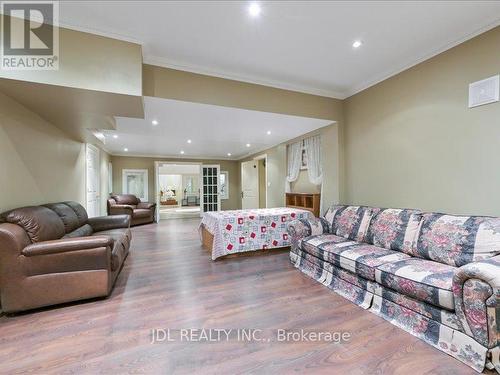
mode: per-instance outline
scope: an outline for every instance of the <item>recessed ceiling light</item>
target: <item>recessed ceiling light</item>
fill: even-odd
[[[124,148],[124,152],[128,152],[128,148]]]
[[[116,135],[113,135],[113,138],[116,139],[118,138],[118,135],[114,134]]]
[[[191,138],[190,140],[189,138],[187,141],[188,144],[191,144],[192,142]]]
[[[256,2],[251,2],[249,6],[248,7],[248,13],[253,17],[257,17],[261,13],[261,9],[260,5]]]
[[[269,129],[267,132],[267,135],[270,135],[271,133],[271,131]]]
[[[227,153],[227,156],[231,156],[232,154],[231,153]]]
[[[181,149],[180,154],[184,154],[185,153],[183,149],[182,151]]]
[[[352,45],[354,49],[355,48],[359,48],[362,44],[363,43],[359,40],[355,40],[357,41],[354,41]]]
[[[247,143],[246,146],[247,147],[251,147],[251,144]]]
[[[152,123],[154,126],[158,125],[158,121],[157,120],[153,120]]]

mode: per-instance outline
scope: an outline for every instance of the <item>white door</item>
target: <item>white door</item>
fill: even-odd
[[[242,209],[254,209],[259,208],[259,182],[258,163],[255,159],[251,161],[243,162],[241,165],[241,173],[242,195]]]
[[[200,201],[201,207],[200,213],[202,216],[203,212],[216,211],[220,211],[220,196],[219,192],[220,174],[220,165],[202,165],[201,170],[201,195],[200,193],[201,203]]]
[[[87,187],[86,191],[87,211],[89,217],[95,217],[100,215],[100,182],[99,159],[99,149],[91,144],[87,144],[86,151],[86,183]]]
[[[148,202],[148,169],[122,169],[122,190],[123,194],[133,194],[143,202]]]

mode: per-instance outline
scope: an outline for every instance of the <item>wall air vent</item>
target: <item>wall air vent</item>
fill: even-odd
[[[500,80],[500,74],[492,77],[479,81],[469,84],[469,108],[477,107],[478,106],[495,102],[499,102]]]

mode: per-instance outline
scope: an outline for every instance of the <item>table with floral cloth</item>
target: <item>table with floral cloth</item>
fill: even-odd
[[[213,237],[212,252],[212,260],[231,254],[257,250],[263,250],[290,246],[290,241],[286,230],[288,222],[297,219],[307,219],[315,217],[310,211],[292,208],[282,207],[278,208],[254,209],[210,212],[204,213],[199,229],[200,237],[204,229],[208,231]]]

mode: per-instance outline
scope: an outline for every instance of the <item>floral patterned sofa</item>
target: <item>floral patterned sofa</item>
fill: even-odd
[[[323,217],[313,220],[296,220],[289,223],[288,228],[292,244],[290,256],[292,262],[299,270],[358,305],[380,316],[442,351],[458,359],[481,373],[485,368],[500,370],[500,335],[497,323],[500,319],[500,218],[425,213],[410,209],[388,209],[354,206],[332,206]]]

